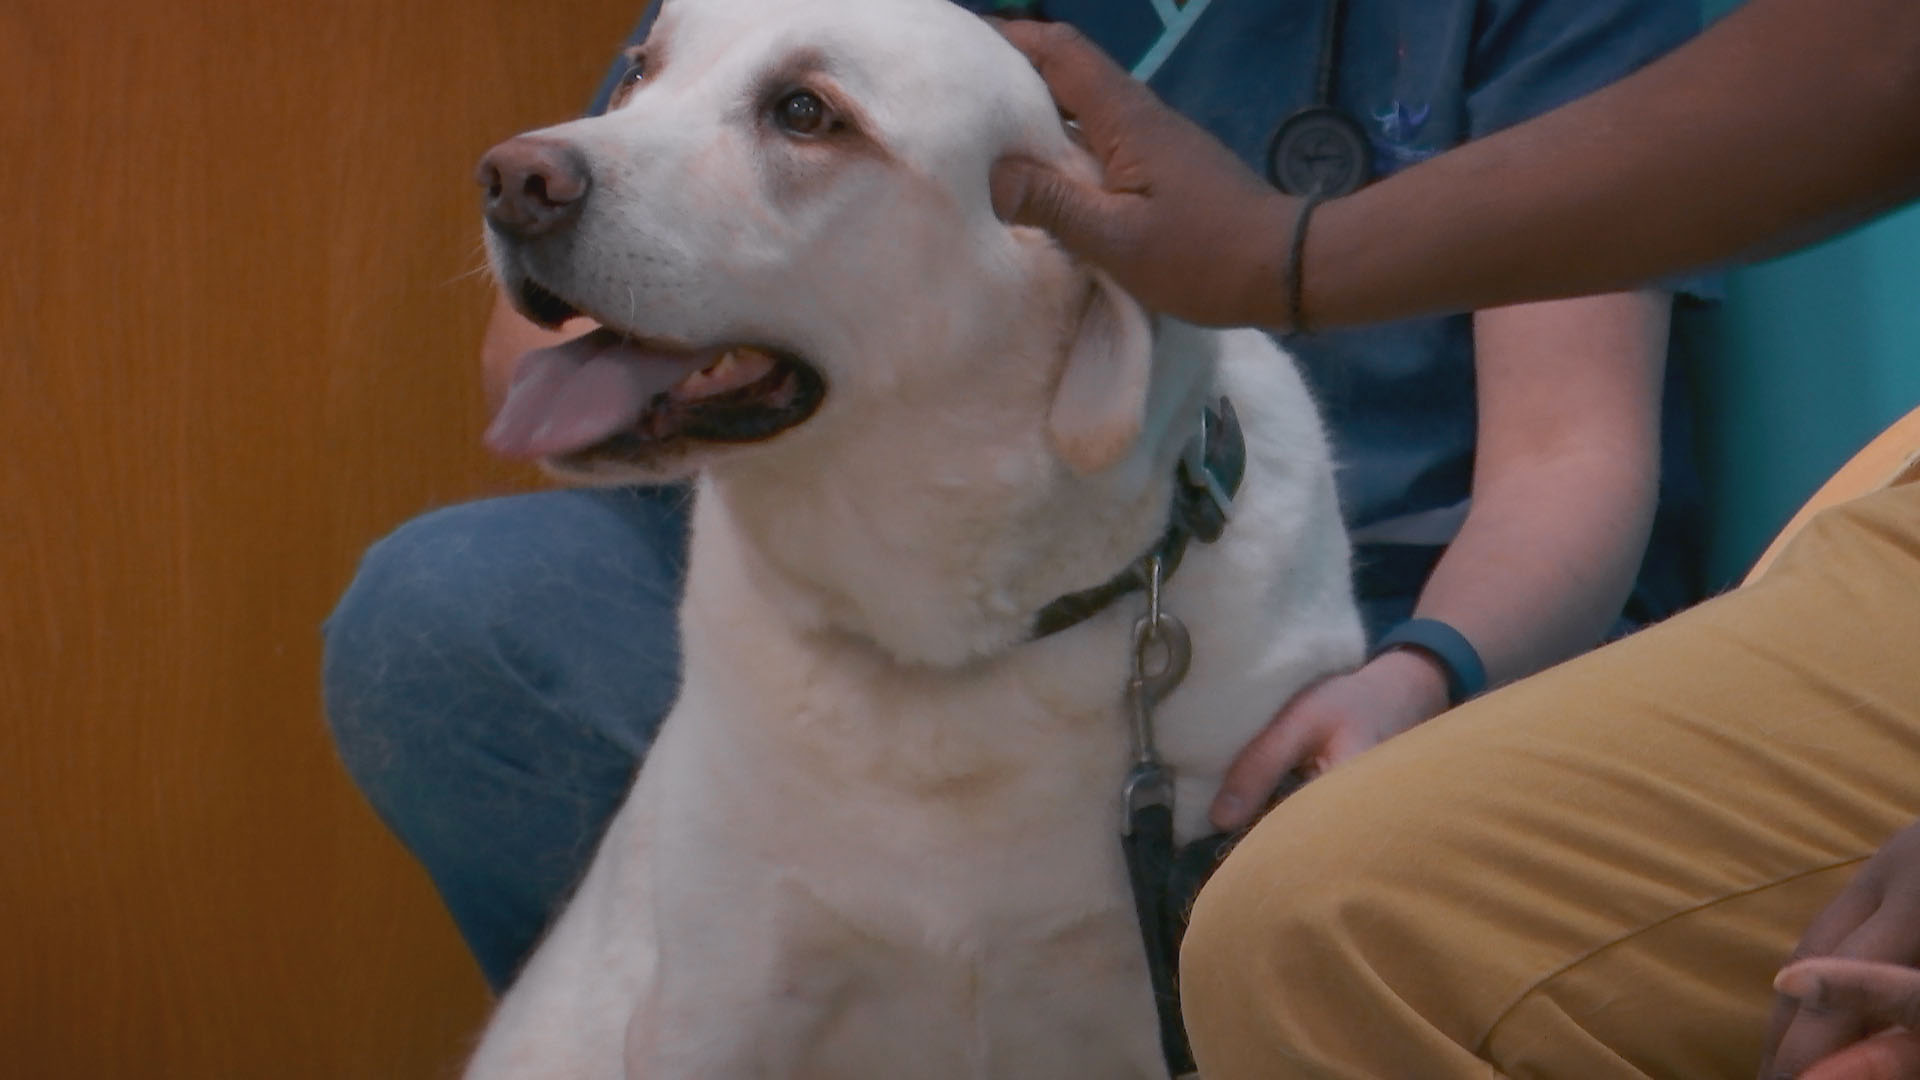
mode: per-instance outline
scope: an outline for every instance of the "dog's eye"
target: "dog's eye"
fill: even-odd
[[[827,107],[819,96],[809,90],[796,90],[784,96],[773,107],[773,118],[779,127],[790,134],[807,136],[820,134],[828,125],[829,115]]]
[[[614,85],[608,107],[616,106],[623,102],[644,79],[646,75],[646,59],[644,54],[636,52],[629,55],[625,66]]]

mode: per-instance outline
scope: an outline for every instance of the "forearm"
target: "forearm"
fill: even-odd
[[[1330,327],[1602,292],[1811,240],[1920,195],[1920,4],[1910,0],[1753,0],[1647,69],[1572,104],[1445,153],[1316,210],[1307,233],[1299,275],[1306,323]],[[1062,107],[1078,120],[1107,180],[1096,188],[1058,166],[1011,155],[993,170],[992,204],[1004,220],[1046,228],[1072,252],[1104,268],[1147,306],[1199,324],[1290,327],[1289,254],[1302,201],[1273,191],[1211,136],[1167,109],[1090,44],[1062,25],[1011,24],[1003,31],[1034,60]]]
[[[1475,314],[1477,425],[1472,507],[1464,526],[1428,580],[1415,613],[1450,623],[1475,644],[1494,683],[1515,679],[1592,647],[1616,620],[1637,575],[1658,497],[1662,392],[1671,298],[1663,292],[1618,293],[1486,310]]]
[[[1445,154],[1319,209],[1312,220],[1303,261],[1304,309],[1314,326],[1331,326],[1603,291],[1813,238],[1920,194],[1920,4],[1909,0],[1856,0],[1836,5],[1800,0],[1753,0],[1692,42],[1626,80],[1547,115]]]
[[[1480,653],[1491,686],[1527,675],[1593,647],[1617,620],[1637,574],[1651,526],[1658,480],[1650,475],[1623,475],[1613,460],[1575,459],[1544,465],[1491,490],[1476,493],[1472,512],[1422,590],[1415,615],[1443,620],[1466,636]]]

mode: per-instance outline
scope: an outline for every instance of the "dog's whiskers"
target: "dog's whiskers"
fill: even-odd
[[[492,276],[492,266],[483,244],[478,244],[470,256],[474,261],[470,267],[441,282],[442,287],[452,286],[476,278]]]

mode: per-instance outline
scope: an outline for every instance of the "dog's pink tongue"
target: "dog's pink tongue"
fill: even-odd
[[[532,351],[520,359],[506,400],[484,438],[492,451],[507,458],[534,459],[579,451],[637,424],[652,397],[700,368],[712,358],[706,355],[662,353],[645,350],[610,330],[600,329],[553,347]]]

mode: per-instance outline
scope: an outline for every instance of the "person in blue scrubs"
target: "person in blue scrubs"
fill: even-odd
[[[667,488],[553,491],[448,507],[410,522],[372,547],[326,628],[325,705],[343,761],[382,818],[424,864],[493,987],[505,986],[584,867],[676,693],[675,609],[684,559],[687,492]],[[1518,678],[1687,604],[1697,592],[1696,497],[1679,375],[1665,363],[1672,295],[1706,289],[1686,284],[1286,338],[1328,416],[1367,628],[1375,642],[1412,618],[1441,622],[1466,639],[1493,684]],[[1331,94],[1317,86],[1315,59],[1332,6],[1307,0],[1051,0],[1043,14],[1076,25],[1171,104],[1263,171],[1274,131],[1299,108],[1328,103],[1361,125],[1376,178],[1544,111],[1624,76],[1683,41],[1698,28],[1692,0],[1347,0]],[[1317,772],[1443,711],[1459,688],[1448,658],[1416,645],[1392,649],[1288,703],[1236,764],[1213,814],[1222,827],[1244,824],[1287,771]],[[489,375],[497,389],[516,355],[547,336],[503,309],[489,335]]]

